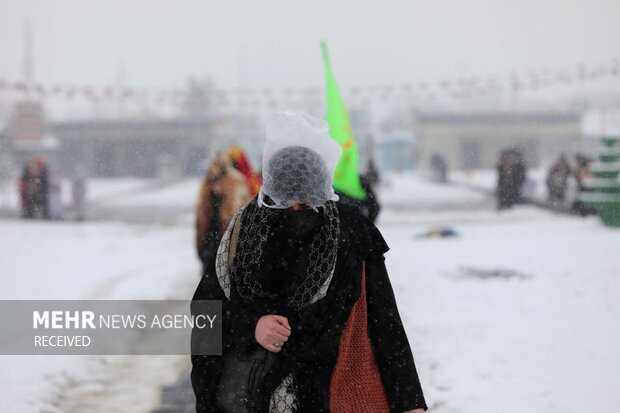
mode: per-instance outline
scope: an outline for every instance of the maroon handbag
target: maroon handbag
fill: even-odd
[[[365,260],[362,266],[361,293],[359,298],[354,305],[347,321],[339,343],[339,353],[330,384],[330,413],[373,413],[390,412],[389,405],[384,389],[377,363],[374,355],[368,331],[367,314]]]

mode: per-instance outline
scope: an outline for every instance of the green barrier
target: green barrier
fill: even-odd
[[[616,137],[605,137],[600,140],[604,146],[599,155],[599,162],[593,165],[591,169],[596,178],[584,183],[587,189],[581,194],[580,199],[584,204],[599,211],[601,219],[606,226],[611,227],[620,227],[620,166],[619,168],[620,154],[616,148],[620,142],[620,139]]]

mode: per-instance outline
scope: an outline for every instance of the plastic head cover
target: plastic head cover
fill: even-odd
[[[289,201],[296,201],[308,204],[314,208],[322,206],[328,201],[337,201],[338,197],[332,188],[334,171],[341,155],[342,149],[330,136],[328,124],[323,120],[304,113],[289,112],[277,112],[267,126],[265,147],[263,157],[263,184],[259,196],[259,205],[275,208],[286,208],[290,206]],[[270,198],[271,203],[264,200],[264,194]]]

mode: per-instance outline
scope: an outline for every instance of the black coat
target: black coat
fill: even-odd
[[[354,208],[339,204],[340,232],[338,255],[335,272],[326,297],[296,313],[279,314],[287,317],[292,330],[289,340],[278,355],[280,364],[294,369],[298,388],[297,396],[301,412],[329,412],[329,387],[331,375],[337,359],[339,340],[353,305],[359,296],[361,284],[362,262],[366,261],[368,321],[369,334],[392,413],[426,406],[410,347],[400,318],[385,265],[383,255],[388,249],[383,237],[372,223],[358,214]],[[266,312],[227,300],[218,282],[213,265],[205,271],[194,295],[193,300],[222,300],[223,318],[223,352],[247,352],[260,345],[254,340],[254,332],[257,321]],[[223,362],[222,356],[192,356],[192,383],[196,397],[196,409],[198,413],[219,412],[214,405],[215,393]]]

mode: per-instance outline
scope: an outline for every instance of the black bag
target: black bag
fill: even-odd
[[[233,355],[225,356],[223,368],[218,385],[216,398],[218,407],[228,413],[248,413],[256,411],[262,404],[260,391],[261,385],[265,383],[265,378],[274,365],[276,360],[276,354],[268,351],[262,347],[247,355]]]

